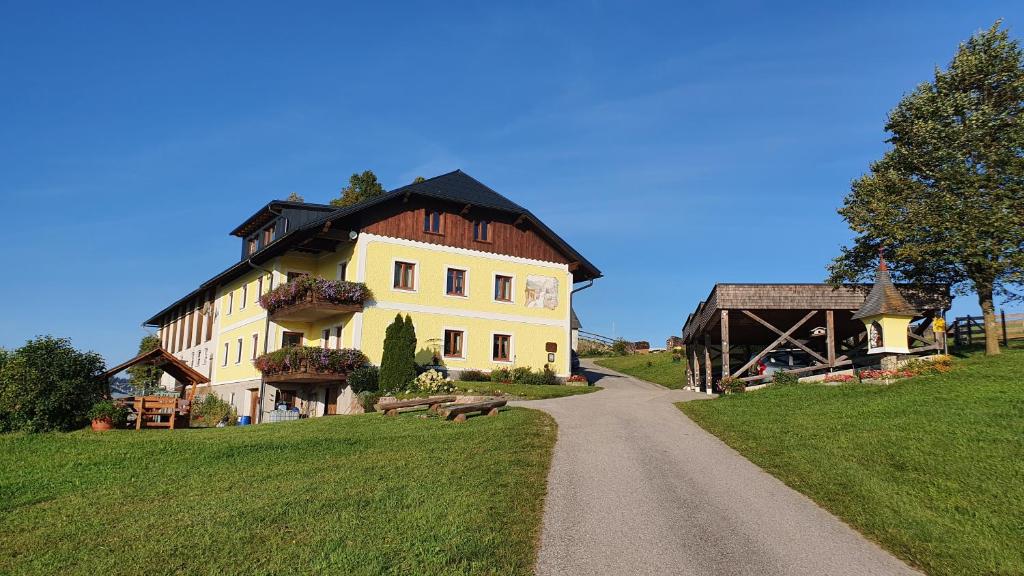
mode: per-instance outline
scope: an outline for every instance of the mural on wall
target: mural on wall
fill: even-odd
[[[526,281],[526,307],[531,308],[540,308],[555,309],[558,305],[558,279],[553,277],[539,276],[529,275]]]

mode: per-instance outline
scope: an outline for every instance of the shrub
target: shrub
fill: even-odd
[[[786,371],[779,370],[773,373],[772,383],[778,385],[793,385],[799,383],[799,379],[796,375]]]
[[[375,412],[375,405],[382,396],[377,392],[371,391],[362,391],[357,394],[357,397],[361,404],[365,412]]]
[[[131,384],[134,389],[136,394],[143,395],[148,395],[160,390],[160,381],[163,371],[158,367],[148,364],[141,363],[130,367],[126,371],[129,375]],[[145,335],[140,342],[138,349],[139,354],[145,353],[160,347],[160,338],[156,335]]]
[[[915,375],[938,374],[949,372],[952,368],[952,357],[947,355],[942,355],[929,359],[911,359],[902,366],[902,370],[913,373]]]
[[[352,387],[353,391],[358,393],[375,391],[379,390],[379,369],[371,364],[354,369],[347,377],[347,383]]]
[[[104,372],[104,362],[98,354],[75,350],[68,339],[45,336],[28,341],[22,348],[3,354],[0,367],[0,431],[19,431],[38,432],[60,430],[66,431],[82,427],[88,422],[87,413],[92,406],[103,398],[107,391],[107,385],[98,377]]]
[[[915,376],[916,374],[908,370],[863,370],[859,372],[859,377],[863,380],[889,379],[908,378]]]
[[[127,422],[129,411],[126,407],[118,405],[110,400],[103,400],[93,405],[87,413],[88,420],[106,420],[115,428],[123,427]]]
[[[401,314],[397,314],[394,320],[388,327],[386,331],[379,374],[379,388],[385,390],[401,390],[406,388],[417,375],[415,360],[415,336],[410,317],[403,321]]]
[[[744,393],[746,389],[746,382],[738,378],[727,376],[720,380],[718,386],[723,394],[733,394]]]
[[[198,401],[192,403],[190,419],[193,425],[213,427],[222,422],[229,426],[235,425],[237,421],[237,415],[235,410],[229,403],[218,396],[207,386],[203,397]]]
[[[824,377],[823,382],[828,383],[845,383],[852,382],[857,380],[856,376],[849,374],[829,374]]]
[[[361,351],[354,349],[329,349],[312,346],[290,346],[259,356],[254,362],[255,367],[265,375],[274,374],[284,372],[306,370],[316,372],[341,373],[347,373],[367,363],[367,358]]]
[[[491,375],[479,370],[465,370],[460,373],[459,378],[461,381],[472,382],[486,382],[491,381]]]
[[[362,304],[371,298],[371,294],[364,284],[337,280],[329,280],[311,275],[305,274],[268,292],[260,297],[260,304],[270,314],[284,307],[289,306],[304,300],[311,294],[321,301],[339,304]]]
[[[630,351],[629,344],[624,339],[620,338],[613,342],[611,349],[612,353],[616,355],[627,355]]]
[[[513,368],[511,372],[511,382],[516,383],[530,383],[526,381],[531,380],[532,370],[528,367],[522,366]]]
[[[490,376],[490,380],[495,383],[512,383],[512,371],[507,368],[499,368],[491,371]]]
[[[543,367],[541,374],[542,381],[541,383],[545,385],[557,385],[561,384],[561,382],[554,371],[546,364]]]
[[[429,370],[416,377],[413,383],[412,390],[432,394],[445,394],[454,392],[455,386],[452,381],[436,370]]]

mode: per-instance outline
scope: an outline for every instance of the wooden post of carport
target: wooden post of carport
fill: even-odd
[[[701,374],[700,369],[700,364],[697,351],[698,346],[695,340],[693,340],[688,347],[692,359],[690,363],[692,367],[691,371],[693,380],[692,384],[694,391],[699,391]]]
[[[723,378],[731,375],[730,353],[729,332],[729,309],[723,309],[720,314],[721,318],[720,326],[721,332],[721,358],[722,366],[721,375]]]
[[[705,332],[704,335],[704,352],[705,374],[706,394],[713,394],[713,384],[712,365],[710,353],[710,335]]]
[[[826,336],[827,358],[829,370],[830,369],[834,368],[836,363],[836,347],[834,317],[833,310],[826,310]]]

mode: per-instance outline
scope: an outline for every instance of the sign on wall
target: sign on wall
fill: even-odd
[[[526,307],[531,308],[540,308],[555,309],[558,305],[558,279],[553,277],[539,276],[527,275],[526,288]]]

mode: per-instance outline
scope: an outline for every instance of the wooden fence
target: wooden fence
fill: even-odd
[[[955,319],[947,328],[947,334],[952,337],[958,346],[971,345],[976,342],[981,343],[985,342],[983,316],[963,316]],[[1001,341],[1004,346],[1012,339],[1019,339],[1024,338],[1024,313],[1007,313],[1003,311],[996,315],[998,333]]]

